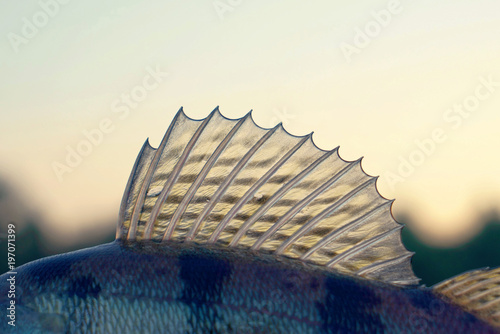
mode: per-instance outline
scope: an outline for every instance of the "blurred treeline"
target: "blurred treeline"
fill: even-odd
[[[493,268],[500,266],[500,217],[496,215],[483,216],[482,220],[475,223],[484,226],[481,232],[463,244],[456,247],[448,248],[441,248],[428,246],[414,235],[408,225],[411,226],[411,222],[400,219],[397,221],[407,224],[402,233],[403,242],[407,249],[416,252],[412,259],[412,263],[415,274],[422,279],[420,283],[430,286],[443,280],[470,270],[487,267]]]
[[[7,257],[8,253],[8,224],[15,224],[15,263],[16,267],[34,260],[48,256],[76,250],[112,241],[115,237],[115,232],[108,228],[114,224],[101,224],[106,227],[106,231],[100,231],[94,235],[86,233],[79,242],[69,245],[55,242],[46,237],[46,231],[43,219],[36,213],[36,209],[27,205],[28,199],[22,194],[15,190],[16,188],[6,180],[0,177],[0,275],[8,270],[8,261]]]
[[[440,281],[468,270],[484,267],[495,267],[500,266],[500,217],[496,215],[491,215],[476,223],[485,227],[482,231],[467,242],[457,247],[449,248],[440,248],[428,246],[414,235],[411,230],[411,222],[404,218],[399,218],[398,221],[407,225],[403,230],[402,234],[403,242],[408,249],[416,253],[413,258],[413,267],[416,275],[422,279],[421,283],[430,286]],[[44,236],[42,232],[43,222],[34,214],[18,214],[13,215],[18,221],[13,221],[16,225],[16,266],[47,256],[89,247],[114,240],[114,231],[110,231],[109,235],[96,237],[87,236],[85,240],[70,246],[63,246],[51,243]],[[0,231],[1,235],[0,242],[0,273],[7,272],[7,241],[6,234],[8,225],[13,216],[11,210],[15,210],[21,200],[8,185],[0,180]],[[23,210],[21,205],[17,210]]]

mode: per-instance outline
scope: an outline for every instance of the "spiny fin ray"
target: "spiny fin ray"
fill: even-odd
[[[376,179],[363,172],[360,161],[348,162],[341,159],[337,148],[327,152],[316,147],[310,135],[299,137],[291,135],[280,124],[271,129],[263,129],[255,124],[250,114],[240,119],[226,119],[217,108],[206,119],[198,120],[189,119],[181,109],[174,119],[158,148],[154,150],[146,141],[137,159],[127,185],[120,210],[116,239],[137,240],[152,240],[158,242],[174,241],[208,243],[266,251],[330,267],[343,273],[401,285],[412,285],[418,282],[410,266],[411,253],[401,244],[400,225],[392,218],[390,202],[383,198],[376,189]]]
[[[459,275],[444,281],[434,286],[433,291],[438,294],[443,295],[452,302],[461,306],[471,313],[484,320],[494,326],[500,328],[500,267],[491,270],[487,268],[470,271]]]

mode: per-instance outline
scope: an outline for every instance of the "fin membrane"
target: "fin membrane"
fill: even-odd
[[[484,320],[494,326],[500,328],[500,267],[495,269],[489,270],[489,268],[470,271],[447,280],[438,284],[433,287],[434,292],[445,296],[453,302],[461,306],[471,313]]]
[[[347,162],[339,157],[337,148],[328,152],[317,148],[312,140],[312,134],[300,137],[289,135],[280,124],[269,130],[255,125],[250,113],[240,119],[226,119],[217,108],[206,119],[198,120],[189,119],[181,109],[177,114],[157,149],[152,148],[147,141],[140,152],[129,179],[120,209],[117,238],[126,240],[189,241],[264,250],[330,267],[341,272],[401,285],[418,283],[410,264],[411,253],[402,244],[400,234],[401,225],[394,220],[391,214],[392,202],[381,197],[376,188],[376,178],[367,175],[361,168],[361,161]]]

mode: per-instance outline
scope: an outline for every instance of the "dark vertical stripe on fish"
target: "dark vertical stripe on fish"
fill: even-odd
[[[217,323],[220,317],[214,304],[221,302],[221,295],[225,282],[230,278],[232,271],[231,263],[222,259],[202,254],[192,252],[188,252],[179,256],[180,278],[184,285],[180,301],[184,302],[190,309],[191,313],[188,317],[188,321],[193,331],[197,330],[202,331],[210,329],[205,327],[209,324],[213,324]]]
[[[68,291],[69,296],[76,296],[82,299],[86,299],[87,297],[96,298],[101,290],[101,286],[97,282],[93,276],[89,274],[90,275],[81,276],[74,279]]]
[[[323,322],[323,331],[326,333],[351,333],[355,332],[378,333],[383,333],[385,329],[379,314],[375,311],[381,304],[381,299],[370,289],[349,280],[340,280],[330,277],[325,280],[326,295],[323,303],[318,302],[316,305]]]

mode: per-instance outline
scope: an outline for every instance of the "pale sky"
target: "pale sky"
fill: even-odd
[[[475,218],[500,207],[500,4],[497,0],[461,1],[358,1],[346,5],[339,1],[204,1],[94,1],[44,0],[0,3],[0,175],[20,190],[29,206],[45,220],[52,236],[71,240],[88,231],[102,229],[99,223],[116,220],[121,196],[138,151],[146,138],[156,147],[180,106],[191,118],[204,118],[217,104],[225,116],[238,119],[252,109],[256,123],[266,128],[282,121],[289,132],[300,135],[314,131],[313,141],[321,148],[330,149],[340,145],[340,155],[349,161],[364,156],[363,167],[368,174],[381,176],[377,183],[382,196],[397,199],[393,207],[395,215],[407,213],[414,219],[414,230],[435,242],[451,243],[463,240],[465,234],[479,230]],[[86,133],[96,134],[97,129],[104,134],[86,147]],[[81,158],[67,161],[70,150],[86,152]],[[54,166],[67,166],[64,173],[55,173]]]

